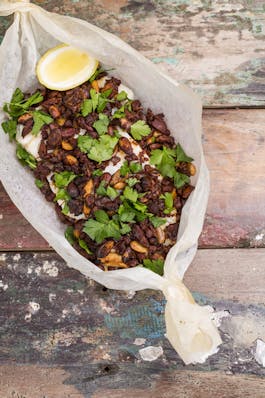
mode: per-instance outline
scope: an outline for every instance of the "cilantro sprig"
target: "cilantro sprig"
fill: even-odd
[[[165,192],[164,194],[159,197],[162,199],[164,199],[165,207],[164,213],[166,214],[170,214],[172,211],[174,207],[173,206],[173,196],[171,192]]]
[[[141,171],[142,169],[142,165],[138,162],[132,162],[128,163],[128,162],[126,159],[120,169],[120,175],[123,177],[127,175],[128,173],[132,173],[135,174]]]
[[[144,120],[138,120],[138,121],[132,124],[130,130],[130,132],[132,136],[135,140],[141,140],[142,138],[142,137],[150,135],[151,129],[146,123]]]
[[[171,149],[163,146],[163,149],[156,149],[151,151],[150,162],[153,166],[154,164],[160,172],[162,176],[166,177],[173,178],[176,188],[181,188],[185,183],[189,183],[190,180],[188,176],[182,173],[176,171],[176,164],[179,160],[178,155],[180,159],[186,158],[184,159],[192,159],[186,156],[182,148],[178,145],[175,149]]]
[[[164,261],[160,259],[155,260],[145,259],[143,261],[143,266],[148,269],[160,275],[161,276],[163,276],[164,270]]]
[[[103,161],[108,160],[112,157],[114,149],[118,142],[118,137],[113,137],[107,134],[102,134],[98,140],[86,135],[78,137],[78,146],[82,152],[86,153],[89,158],[100,163]]]
[[[26,113],[32,114],[34,124],[31,133],[36,136],[45,124],[49,124],[54,120],[51,116],[39,110],[30,110],[31,107],[43,101],[43,96],[38,91],[28,98],[25,98],[23,93],[18,87],[13,94],[12,98],[10,103],[4,103],[3,109],[11,118],[11,119],[2,123],[2,127],[5,133],[9,134],[10,139],[11,141],[15,139],[16,135],[17,122],[19,117]]]
[[[64,188],[68,186],[70,182],[72,182],[77,176],[77,175],[70,171],[62,171],[64,172],[56,173],[54,175],[54,181],[57,188]]]
[[[25,150],[21,144],[17,144],[16,153],[17,157],[22,164],[25,165],[29,166],[31,169],[35,169],[37,167],[37,163],[36,160],[33,155],[32,155]]]
[[[122,234],[126,234],[131,231],[129,225],[125,225],[116,217],[110,218],[108,214],[103,210],[96,210],[94,213],[95,219],[90,218],[86,222],[84,226],[83,231],[94,241],[99,244],[103,242],[107,238],[113,238],[117,240],[120,239]]]
[[[43,101],[43,97],[39,91],[38,91],[28,98],[25,98],[23,93],[18,87],[13,94],[10,103],[5,103],[3,107],[3,110],[13,118],[16,119],[20,116],[27,112],[31,106],[35,105]]]
[[[109,186],[106,187],[106,182],[102,180],[99,186],[96,191],[97,194],[101,196],[107,196],[112,200],[114,200],[119,194],[117,190],[109,185]]]

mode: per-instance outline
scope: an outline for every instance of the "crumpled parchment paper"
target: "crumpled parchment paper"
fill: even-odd
[[[105,68],[115,68],[114,74],[125,84],[133,89],[135,96],[141,100],[144,106],[149,106],[156,112],[164,112],[169,129],[187,153],[195,159],[197,173],[193,181],[196,187],[183,208],[177,242],[170,250],[166,259],[164,277],[160,276],[147,269],[141,267],[105,272],[101,270],[74,250],[64,237],[64,226],[58,219],[52,205],[45,200],[34,183],[34,179],[30,171],[20,165],[15,154],[15,146],[1,130],[0,139],[0,158],[1,180],[10,197],[23,215],[69,265],[89,277],[109,288],[123,290],[159,289],[163,291],[167,301],[165,310],[166,336],[186,364],[205,361],[208,356],[216,352],[221,341],[218,331],[212,321],[213,308],[206,306],[200,306],[195,303],[190,293],[181,281],[196,252],[198,238],[202,228],[209,192],[209,177],[203,154],[201,142],[201,103],[197,96],[189,89],[164,75],[149,61],[139,53],[117,37],[82,20],[50,13],[27,1],[0,1],[0,15],[8,15],[14,13],[14,22],[6,33],[0,48],[0,106],[10,99],[15,88],[19,87],[24,91],[33,91],[38,85],[35,73],[35,65],[40,56],[50,48],[62,42],[70,44],[88,52],[100,61]],[[0,123],[6,117],[1,110]]]

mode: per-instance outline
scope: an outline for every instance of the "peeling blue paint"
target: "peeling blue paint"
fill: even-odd
[[[154,57],[153,59],[152,57],[152,62],[156,63],[154,64],[162,63],[163,63],[163,62],[173,66],[178,65],[180,61],[177,59],[173,57]]]
[[[105,315],[104,319],[106,327],[110,329],[113,332],[117,333],[121,338],[128,339],[135,339],[136,337],[149,338],[160,338],[164,336],[165,332],[165,324],[163,315],[157,315],[157,309],[150,305],[148,306],[134,306],[128,311],[126,315],[122,316],[117,316],[110,314]]]

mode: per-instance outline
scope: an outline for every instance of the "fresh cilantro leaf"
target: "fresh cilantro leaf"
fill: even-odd
[[[138,120],[138,121],[131,125],[130,132],[134,139],[137,140],[141,140],[142,138],[143,137],[149,135],[151,131],[151,128],[147,125],[145,121],[141,120]]]
[[[170,214],[172,212],[173,208],[173,197],[171,192],[165,192],[164,194],[159,197],[163,199],[164,199],[165,204],[165,208],[164,213],[166,214]]]
[[[20,90],[22,89],[17,88],[16,89],[13,94],[11,99],[11,103],[19,103],[24,99],[24,95],[22,91]]]
[[[117,137],[113,137],[107,134],[103,134],[99,139],[100,140],[95,140],[93,141],[93,145],[90,151],[87,155],[90,159],[100,162],[110,159],[112,157],[114,149],[118,142],[118,138]]]
[[[138,162],[131,162],[130,165],[130,169],[132,173],[137,173],[142,170],[142,167],[140,163]]]
[[[193,160],[194,159],[190,157],[186,155],[186,154],[180,144],[177,144],[175,151],[176,149],[176,161],[179,162],[192,162]]]
[[[104,110],[108,101],[108,99],[99,94],[98,101],[97,111],[98,113],[102,113]]]
[[[29,153],[25,150],[21,144],[17,144],[16,153],[17,157],[21,162],[24,165],[28,165],[31,169],[35,169],[37,165],[36,159]]]
[[[125,100],[126,98],[127,100],[127,93],[125,91],[121,91],[121,92],[117,94],[116,99],[116,100],[121,101]]]
[[[125,223],[121,223],[120,233],[123,235],[127,234],[131,231],[131,227],[127,224]]]
[[[97,194],[102,196],[106,196],[107,192],[106,194],[106,187],[105,189],[106,183],[105,181],[101,181],[100,184],[96,190],[96,192]]]
[[[176,162],[174,158],[175,154],[174,150],[170,149],[164,146],[161,150],[157,149],[153,151],[151,151],[150,162],[152,165],[156,165],[157,168],[164,177],[168,177],[173,178],[176,172],[176,167],[175,169]]]
[[[68,226],[65,231],[65,237],[71,245],[73,245],[75,241],[74,230],[75,229],[71,226]]]
[[[11,141],[13,141],[16,137],[17,129],[16,131],[17,126],[17,122],[14,120],[9,120],[2,123],[2,127],[5,133],[9,135],[10,142]]]
[[[78,136],[78,141],[77,139],[78,146],[81,151],[85,153],[89,152],[91,148],[94,141],[95,140],[91,137],[87,135]]]
[[[112,200],[114,200],[119,194],[116,189],[110,186],[108,186],[106,192],[107,196]]]
[[[143,262],[143,266],[148,269],[160,275],[161,276],[163,276],[164,270],[164,261],[160,259],[156,260],[144,259]]]
[[[154,227],[157,228],[166,223],[166,219],[159,217],[154,216],[150,217],[150,220]]]
[[[100,220],[89,219],[85,224],[83,231],[92,239],[96,241],[96,243],[102,243],[104,239],[112,237],[112,238],[116,239],[120,239],[121,235],[119,227],[117,223],[116,224],[114,220],[107,221],[106,223],[104,219],[103,222],[99,221]]]
[[[85,99],[82,104],[81,107],[81,113],[83,117],[85,117],[92,112],[93,108],[93,103],[91,99]]]
[[[136,202],[138,198],[138,193],[137,191],[133,189],[128,186],[126,186],[123,192],[123,198],[130,200],[132,202]]]
[[[109,217],[107,213],[103,210],[96,210],[94,213],[95,217],[98,222],[105,223],[105,224],[109,222]]]
[[[92,173],[92,176],[96,176],[94,177],[98,176],[102,176],[103,172],[101,169],[96,169],[98,170],[94,170]]]
[[[106,224],[100,222],[93,219],[89,219],[85,224],[83,230],[91,239],[96,241],[96,243],[101,243],[106,237]]]
[[[54,175],[54,179],[55,185],[59,188],[63,188],[68,186],[70,182],[74,180],[76,177],[76,176],[73,172],[69,171],[62,171],[64,172],[56,173]]]
[[[118,210],[119,217],[121,222],[133,222],[136,214],[134,210],[129,206],[127,202],[123,202],[120,206]]]
[[[35,179],[35,184],[38,188],[42,188],[44,185],[44,184],[41,180],[37,179]]]
[[[173,177],[174,179],[174,186],[175,184],[176,188],[180,188],[187,183],[191,182],[190,181],[190,178],[186,175],[182,173],[176,171]]]
[[[41,129],[45,124],[51,124],[49,123],[53,122],[53,118],[52,118],[47,114],[43,112],[39,111],[34,111],[32,112],[34,124],[32,129],[31,132],[32,135],[37,135]]]
[[[68,205],[66,204],[68,203],[65,203],[62,209],[62,213],[65,215],[67,215],[68,214],[70,210]]]
[[[100,93],[100,95],[104,98],[108,98],[112,91],[112,88],[108,89]]]
[[[127,160],[125,160],[120,169],[120,175],[123,177],[127,175],[129,173],[130,169],[129,164]]]
[[[57,193],[54,199],[54,203],[55,202],[59,200],[68,201],[70,198],[70,196],[65,189],[60,189]]]
[[[43,96],[38,92],[34,93],[33,95],[26,99],[24,98],[24,94],[22,93],[20,89],[16,89],[13,95],[10,103],[5,103],[3,110],[8,113],[11,117],[15,118],[15,119],[22,115],[32,106],[42,101],[43,101]]]
[[[81,239],[79,239],[78,242],[79,246],[84,250],[88,253],[86,254],[92,254],[91,250],[89,249],[85,241]]]
[[[98,101],[99,95],[96,91],[96,90],[92,88],[90,91],[90,95],[92,103],[92,107],[93,111],[95,111],[98,105]]]
[[[133,187],[138,181],[138,179],[136,178],[130,177],[132,178],[128,178],[126,181],[126,183],[127,183],[129,187]]]
[[[112,117],[112,119],[116,119],[115,118],[119,119],[125,117],[125,107],[123,104],[123,106],[119,108],[119,109],[115,111]]]
[[[26,110],[30,108],[30,107],[43,101],[43,97],[39,91],[33,94],[33,95],[26,99],[22,101],[23,106],[24,110]]]
[[[117,240],[121,238],[120,228],[118,224],[114,221],[112,220],[106,225],[106,229],[107,237],[112,237]]]
[[[93,126],[100,136],[101,135],[107,133],[108,129],[109,122],[109,118],[105,114],[101,113],[99,115],[99,119],[93,123]]]
[[[137,201],[138,202],[136,202],[133,204],[135,209],[138,211],[140,211],[142,213],[146,213],[147,207],[146,205],[142,203]],[[147,213],[146,216],[148,215]]]

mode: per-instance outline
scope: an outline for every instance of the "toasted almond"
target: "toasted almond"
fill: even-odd
[[[102,264],[104,265],[104,270],[107,271],[108,271],[108,267],[124,268],[128,268],[128,265],[122,262],[116,264],[115,265],[107,263]]]
[[[156,233],[158,241],[160,244],[164,243],[165,239],[165,234],[164,230],[160,227],[156,228]]]
[[[130,247],[135,251],[139,252],[140,253],[144,253],[144,254],[148,253],[148,249],[144,246],[139,243],[140,242],[135,241],[131,241],[130,243]]]
[[[78,239],[80,236],[80,231],[76,229],[74,229],[73,234],[75,237],[76,238]]]
[[[156,137],[160,136],[162,134],[158,131],[154,131],[153,135]]]
[[[114,185],[113,186],[115,189],[120,190],[124,188],[126,184],[122,181],[121,181],[119,182],[118,182]]]
[[[189,164],[189,172],[191,176],[194,176],[196,173],[196,168],[194,164],[190,163]]]
[[[29,120],[32,119],[33,116],[29,113],[26,113],[22,115],[18,118],[18,123],[24,124],[25,123]]]
[[[49,112],[51,116],[55,119],[60,117],[61,114],[58,107],[55,105],[51,105],[49,108]]]
[[[91,84],[94,89],[97,93],[99,92],[99,88],[97,80],[94,80]]]
[[[67,154],[66,159],[69,165],[74,165],[78,163],[78,160],[72,155],[68,155]]]
[[[112,176],[110,183],[110,185],[114,185],[120,181],[122,181],[122,179],[120,175],[120,170],[118,169]]]
[[[68,142],[63,140],[62,143],[62,148],[66,150],[72,150],[73,148],[73,146],[69,143]]]
[[[58,117],[60,118],[56,119],[56,121],[59,126],[63,126],[65,123],[66,119],[62,117]]]
[[[108,255],[100,259],[104,263],[112,264],[113,267],[114,265],[115,267],[116,263],[120,263],[122,262],[122,258],[120,254],[110,252]]]
[[[90,179],[86,184],[84,187],[84,193],[85,191],[84,197],[86,197],[90,194],[91,194],[93,190],[94,184],[92,179]]]
[[[90,214],[91,210],[85,203],[83,206],[83,213],[87,216]]]

